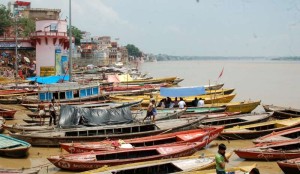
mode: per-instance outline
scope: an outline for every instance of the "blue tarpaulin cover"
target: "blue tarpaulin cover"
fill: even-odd
[[[58,82],[63,80],[64,81],[69,81],[69,75],[58,75],[56,76],[39,77],[34,77],[26,78],[28,79],[26,80],[35,81],[40,84],[51,84],[58,83]]]
[[[183,97],[192,96],[201,95],[206,93],[205,88],[206,87],[200,86],[202,87],[197,86],[199,87],[174,87],[168,88],[164,87],[160,87],[160,94],[161,96],[170,97]]]

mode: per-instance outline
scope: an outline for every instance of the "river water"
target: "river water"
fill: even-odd
[[[299,62],[290,62],[263,60],[229,60],[207,61],[172,61],[143,63],[141,67],[142,72],[147,72],[154,77],[158,77],[177,76],[185,79],[179,84],[182,86],[198,86],[216,82],[221,71],[224,68],[223,74],[218,82],[225,82],[224,88],[235,88],[236,96],[234,101],[249,100],[260,100],[264,103],[299,108],[300,98],[300,82],[299,77],[300,73]],[[48,148],[32,147],[29,152],[29,157],[22,159],[15,159],[0,157],[0,168],[39,168],[43,166],[40,173],[73,173],[66,171],[62,171],[49,163],[46,158],[52,155],[67,154],[59,148]],[[261,172],[265,174],[280,174],[284,173],[279,168],[275,162],[244,161],[233,154],[227,167],[231,167],[241,165],[249,165],[256,163]],[[235,149],[253,146],[251,140],[220,141],[216,140],[211,143],[212,146],[198,152],[199,154],[215,154],[217,150],[216,143],[225,143],[228,148],[227,152]],[[6,121],[9,125],[17,122],[21,123],[23,118],[26,118],[26,110],[20,106],[5,106],[20,110],[16,113],[16,120],[12,121]],[[254,111],[260,112],[264,109],[260,106]]]

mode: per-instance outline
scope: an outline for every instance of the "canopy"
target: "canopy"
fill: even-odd
[[[161,96],[170,97],[182,97],[195,96],[199,95],[206,94],[205,87],[201,86],[202,87],[169,87],[171,88],[164,87],[160,87],[160,94]]]
[[[27,78],[27,80],[34,81],[38,82],[36,83],[45,84],[51,84],[58,83],[58,82],[63,80],[64,81],[69,81],[69,75],[56,75],[58,76],[54,76],[40,77],[33,77]]]
[[[126,107],[109,109],[96,109],[84,108],[68,105],[62,105],[60,111],[60,115],[59,126],[63,128],[67,128],[74,127],[82,125],[87,126],[112,125],[115,124],[131,123],[133,120],[132,115],[130,109],[130,107]]]

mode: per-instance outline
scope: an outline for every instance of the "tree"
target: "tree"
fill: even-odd
[[[12,20],[10,15],[10,11],[7,9],[6,8],[3,4],[0,4],[0,36],[4,34],[5,29],[11,26],[12,24]]]
[[[33,33],[35,30],[35,23],[32,19],[26,18],[19,18],[18,27],[19,25],[22,29],[22,32],[20,33],[21,37],[29,37],[31,33]]]
[[[80,45],[80,41],[82,38],[82,31],[77,28],[78,27],[72,26],[72,37],[76,38],[75,39],[75,45]],[[68,28],[68,32],[69,34],[69,30]]]
[[[141,52],[136,46],[132,44],[128,44],[126,47],[128,51],[128,55],[131,56],[137,57],[141,57],[142,53]]]

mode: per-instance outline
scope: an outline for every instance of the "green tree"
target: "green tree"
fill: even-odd
[[[82,31],[77,28],[78,27],[72,26],[72,37],[76,38],[75,39],[75,45],[80,45],[80,41],[82,38]],[[69,34],[69,30],[68,28],[68,32]]]
[[[6,28],[11,26],[12,24],[12,20],[10,16],[10,11],[7,9],[6,8],[3,4],[0,4],[0,35],[3,35]]]
[[[136,46],[132,44],[128,44],[127,46],[126,44],[127,51],[128,49],[128,54],[129,56],[140,57],[142,53],[141,52]]]
[[[29,37],[31,33],[33,33],[35,30],[35,23],[32,19],[26,18],[19,18],[18,25],[19,26],[22,28],[22,32],[20,34],[21,37]]]

